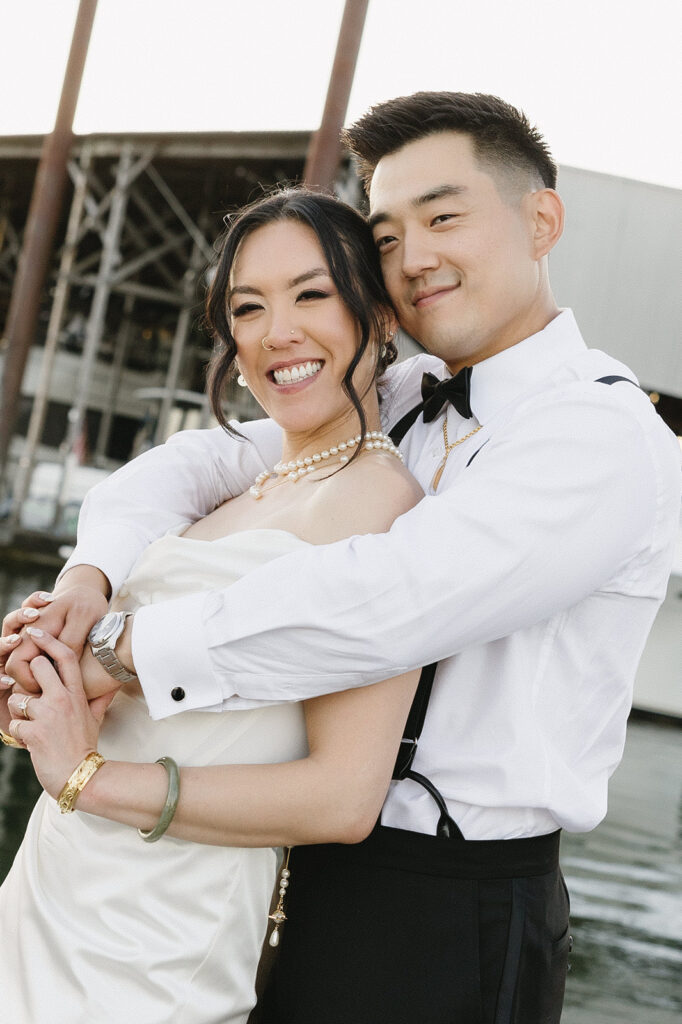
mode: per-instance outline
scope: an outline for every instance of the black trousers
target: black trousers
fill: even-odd
[[[334,845],[296,848],[290,859],[291,876],[279,954],[260,1007],[262,1024],[555,1024],[560,1020],[569,950],[568,897],[558,863],[559,832],[535,839],[488,842],[454,841],[378,826],[366,842],[354,846]]]

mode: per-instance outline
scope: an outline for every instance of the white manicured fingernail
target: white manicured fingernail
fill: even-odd
[[[30,627],[30,626],[26,628],[26,632],[30,635],[34,637],[41,637],[44,635],[42,630],[36,627]]]
[[[3,674],[0,677],[0,685],[7,687],[13,686],[15,682],[13,678]]]
[[[30,620],[34,620],[40,615],[39,610],[32,608],[27,608],[23,610],[23,618]]]
[[[54,595],[50,593],[46,592],[39,592],[38,597],[42,600],[46,602],[50,602],[54,600]]]
[[[20,634],[10,634],[4,638],[5,642],[11,644],[17,642],[20,638]]]

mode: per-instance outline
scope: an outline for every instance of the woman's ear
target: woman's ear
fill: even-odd
[[[392,309],[385,309],[381,319],[382,333],[378,340],[380,346],[386,345],[394,341],[399,328],[399,324],[396,315]]]

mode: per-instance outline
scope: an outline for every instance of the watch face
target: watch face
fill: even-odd
[[[88,641],[93,644],[97,645],[106,641],[113,631],[118,621],[118,613],[110,612],[94,624],[88,636]]]

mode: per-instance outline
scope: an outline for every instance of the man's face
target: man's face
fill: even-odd
[[[542,272],[534,248],[533,194],[501,194],[494,178],[477,162],[469,136],[445,131],[408,144],[378,162],[370,188],[370,220],[381,258],[384,277],[402,327],[430,351],[445,360],[453,374],[462,366],[483,360],[527,337],[546,324],[537,322],[537,308],[542,302]]]

